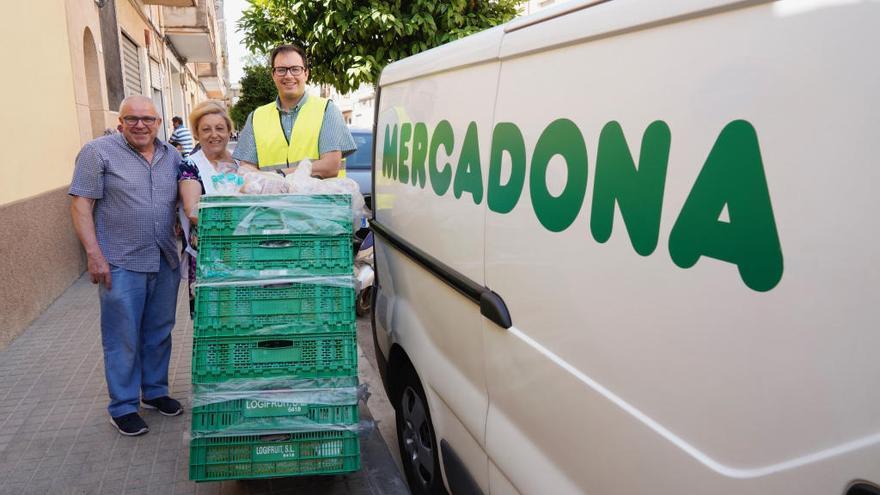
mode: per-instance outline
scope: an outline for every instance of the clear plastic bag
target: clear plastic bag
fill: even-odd
[[[291,192],[303,194],[346,194],[351,196],[351,201],[353,225],[355,230],[359,228],[363,219],[368,216],[363,196],[360,192],[358,184],[353,180],[346,177],[338,178],[319,179],[312,177],[312,164],[310,160],[306,159],[299,162],[294,173],[285,178],[291,185]]]
[[[290,183],[286,181],[284,177],[279,174],[272,172],[251,172],[245,174],[243,184],[240,188],[241,194],[286,194],[292,192]]]

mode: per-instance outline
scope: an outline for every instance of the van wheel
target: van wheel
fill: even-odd
[[[424,391],[413,369],[406,367],[403,375],[396,411],[396,420],[398,443],[405,474],[411,491],[414,495],[443,495],[447,493],[443,484],[439,461],[439,451]]]

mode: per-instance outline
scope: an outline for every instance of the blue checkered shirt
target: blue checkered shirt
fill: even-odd
[[[355,142],[339,110],[332,101],[328,101],[327,107],[324,114],[318,142],[319,154],[335,151],[341,151],[344,158],[349,155],[357,149]],[[248,116],[244,127],[239,134],[239,141],[232,156],[236,159],[258,164],[257,152],[252,123],[253,111]],[[291,133],[300,109],[308,98],[307,92],[290,112],[284,111],[281,106],[280,98],[276,98],[276,106],[279,110],[281,125],[288,142],[291,138]]]
[[[169,144],[156,140],[152,165],[126,141],[122,134],[114,134],[96,139],[86,144],[76,158],[74,175],[69,190],[70,195],[95,199],[94,216],[97,239],[102,252],[108,263],[135,272],[159,272],[160,256],[164,255],[169,265],[174,268],[178,266],[174,229],[178,194],[177,174],[181,158],[180,154]]]

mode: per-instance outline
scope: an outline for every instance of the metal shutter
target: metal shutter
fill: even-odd
[[[151,58],[150,59],[150,71],[151,83],[152,87],[158,89],[162,90],[160,66],[159,62]]]
[[[122,36],[123,59],[122,63],[125,92],[126,97],[133,95],[142,95],[143,91],[141,83],[139,57],[137,45],[126,36]]]

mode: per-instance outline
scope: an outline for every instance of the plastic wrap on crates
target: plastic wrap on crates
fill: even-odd
[[[234,386],[198,387],[193,395],[192,424],[192,438],[204,438],[244,435],[322,431],[358,431],[370,426],[369,422],[360,421],[358,414],[358,402],[367,394],[365,385],[352,386],[358,382],[356,377],[334,379],[304,380],[279,380],[270,385],[264,380],[239,380]],[[293,388],[267,389],[266,386],[284,386]]]
[[[362,389],[365,385],[352,385],[352,379],[346,378],[278,380],[274,383],[286,388],[267,389],[267,380],[238,380],[234,383],[206,384],[196,386],[193,394],[192,407],[201,407],[219,403],[240,400],[274,403],[339,405],[352,405],[357,403],[363,395]]]
[[[207,400],[211,403],[192,407],[192,438],[315,431],[356,431],[360,429],[356,387],[342,390],[324,389],[305,392],[293,391],[259,392],[232,396],[223,401],[216,395],[209,398],[194,395],[194,403],[202,404]]]
[[[287,416],[272,418],[262,418],[258,421],[222,427],[215,430],[198,430],[192,429],[188,434],[189,439],[235,437],[254,435],[282,435],[294,433],[333,432],[351,432],[355,433],[368,432],[375,428],[375,423],[371,420],[357,420],[352,423],[322,423],[316,422],[304,416]]]
[[[287,176],[286,180],[291,186],[290,190],[295,193],[316,194],[346,194],[351,196],[351,204],[353,224],[355,229],[359,228],[364,218],[368,217],[368,212],[357,182],[347,177],[323,179],[323,180],[312,177],[312,163],[308,158],[299,162],[294,173]]]
[[[327,275],[317,274],[311,269],[292,266],[281,268],[244,268],[221,264],[198,263],[197,268],[197,283],[202,286],[245,285],[251,281],[250,285],[261,285],[291,283],[316,284],[345,287],[349,285],[346,279],[348,274]],[[344,278],[335,278],[340,276]]]
[[[230,236],[282,235],[351,236],[353,231],[352,197],[348,194],[276,194],[264,195],[202,196],[199,205],[199,234],[201,243],[208,238]]]
[[[237,394],[250,394],[308,390],[313,389],[325,389],[336,388],[341,389],[352,388],[357,390],[358,400],[365,398],[366,385],[359,385],[357,376],[341,376],[337,377],[317,378],[303,378],[277,377],[253,379],[243,378],[235,378],[217,383],[193,383],[193,395],[205,397],[211,396],[228,397],[233,397]]]
[[[329,287],[349,288],[354,289],[355,281],[353,273],[342,275],[315,275],[307,272],[299,273],[295,270],[235,270],[215,276],[205,280],[197,280],[192,287],[243,287],[282,288],[300,285],[317,285]]]
[[[211,239],[202,243],[198,252],[197,276],[199,280],[207,281],[232,277],[239,279],[253,278],[260,279],[266,274],[291,278],[307,276],[345,275],[352,272],[353,256],[351,239],[347,236],[309,236],[279,235],[277,236],[243,236]]]

